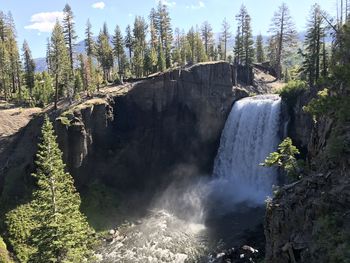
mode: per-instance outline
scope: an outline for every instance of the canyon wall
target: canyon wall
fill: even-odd
[[[284,186],[277,190],[272,200],[268,201],[265,222],[266,254],[265,263],[291,263],[346,262],[350,257],[350,198],[349,155],[336,153],[332,161],[331,155],[334,145],[333,139],[341,135],[341,144],[345,144],[350,138],[348,130],[339,131],[333,118],[319,117],[315,123],[309,114],[304,112],[302,107],[310,101],[311,97],[307,92],[302,92],[292,110],[292,120],[289,130],[289,134],[301,149],[304,156],[307,160],[307,166],[304,171],[302,179],[291,184]],[[342,122],[340,126],[346,125]]]
[[[170,71],[135,83],[117,87],[113,90],[123,89],[124,92],[101,92],[95,98],[73,105],[64,107],[58,112],[48,112],[54,122],[59,144],[63,152],[63,157],[68,169],[74,176],[79,187],[86,185],[95,180],[99,180],[113,187],[142,189],[169,182],[173,176],[187,176],[211,173],[213,162],[219,143],[221,132],[234,101],[247,96],[248,91],[234,87],[237,80],[233,66],[224,62],[197,64],[189,68]],[[30,174],[34,169],[34,159],[42,120],[41,116],[32,120],[17,136],[16,140],[7,151],[6,167],[2,169],[3,186],[3,196],[17,199],[30,192],[31,178]]]

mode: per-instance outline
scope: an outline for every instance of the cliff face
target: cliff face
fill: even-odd
[[[265,222],[266,250],[266,262],[287,263],[301,262],[305,263],[322,262],[346,262],[350,257],[350,180],[349,174],[350,162],[346,156],[338,156],[337,164],[332,163],[325,154],[331,142],[332,135],[335,131],[334,120],[324,117],[320,118],[317,123],[310,122],[312,117],[302,111],[302,107],[309,101],[303,93],[294,108],[292,117],[294,121],[289,135],[297,139],[298,144],[306,148],[310,169],[302,180],[281,188],[267,207]]]
[[[214,63],[194,66],[185,70],[175,70],[132,85],[124,95],[110,96],[105,103],[74,111],[70,121],[68,125],[62,124],[62,120],[56,121],[56,125],[60,144],[64,150],[65,159],[73,174],[82,182],[97,178],[113,186],[124,188],[143,189],[147,186],[151,186],[170,181],[172,176],[189,176],[195,173],[206,174],[210,173],[219,142],[221,132],[234,100],[247,96],[247,92],[237,89],[233,89],[234,80],[232,67],[226,63]]]
[[[194,174],[207,174],[211,172],[213,161],[218,147],[222,129],[233,102],[248,95],[246,91],[234,88],[235,79],[233,68],[227,63],[220,62],[216,63],[200,64],[187,69],[168,72],[143,81],[114,88],[109,92],[100,92],[99,97],[67,108],[58,115],[52,114],[59,143],[68,169],[76,179],[78,185],[83,186],[95,180],[100,180],[109,185],[123,189],[142,189],[170,181],[172,176],[190,176]],[[30,174],[34,169],[33,162],[42,118],[36,118],[24,129],[11,150],[9,162],[2,175],[5,183],[4,192],[7,196],[20,197],[31,179]]]

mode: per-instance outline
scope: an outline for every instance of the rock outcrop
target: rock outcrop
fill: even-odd
[[[176,69],[139,82],[114,88],[109,92],[101,91],[98,97],[66,108],[60,114],[50,113],[55,122],[55,127],[58,138],[68,169],[76,179],[77,185],[81,186],[97,179],[113,187],[142,189],[169,182],[172,176],[190,176],[194,174],[210,174],[218,146],[222,129],[234,101],[247,96],[249,92],[233,87],[236,82],[235,71],[229,63],[221,62],[195,65],[186,69]],[[10,159],[1,176],[5,181],[4,194],[13,198],[21,198],[26,191],[30,191],[30,174],[34,169],[33,161],[40,132],[39,129],[42,118],[34,118],[22,132],[9,152]],[[112,90],[125,90],[122,92],[116,92]]]
[[[346,262],[350,257],[350,181],[349,172],[350,164],[349,159],[343,156],[339,156],[336,165],[330,162],[328,157],[325,158],[326,147],[330,144],[330,137],[334,131],[334,120],[324,117],[318,119],[317,123],[314,123],[309,115],[300,109],[309,101],[304,92],[298,99],[292,113],[293,122],[289,134],[299,146],[304,147],[304,153],[308,163],[309,169],[301,180],[281,188],[277,191],[273,199],[268,202],[265,221],[266,251],[265,263],[293,263]]]
[[[288,122],[288,137],[292,138],[293,142],[301,152],[304,159],[308,153],[308,148],[311,135],[313,128],[313,120],[311,115],[303,110],[303,107],[309,103],[312,97],[311,93],[307,91],[302,91],[296,99],[295,103],[292,108],[289,109],[289,116],[290,118]]]
[[[227,63],[198,64],[188,69],[179,69],[162,74],[153,78],[138,82],[128,87],[128,92],[120,96],[109,96],[106,103],[96,104],[73,111],[67,125],[59,118],[56,126],[60,144],[64,150],[65,160],[71,171],[81,183],[96,177],[112,186],[125,188],[134,187],[142,188],[169,181],[173,175],[191,176],[193,173],[204,174],[210,173],[219,142],[221,132],[233,102],[248,95],[246,91],[233,88],[234,78],[232,66]]]

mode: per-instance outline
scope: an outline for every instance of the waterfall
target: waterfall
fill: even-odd
[[[277,95],[265,95],[246,98],[235,103],[227,120],[221,138],[220,146],[215,161],[214,176],[210,178],[197,177],[192,180],[177,181],[170,185],[164,193],[159,196],[148,216],[135,223],[125,224],[118,227],[118,238],[111,243],[104,245],[96,255],[102,263],[117,262],[133,263],[156,262],[164,263],[169,262],[219,262],[207,255],[210,250],[215,250],[222,245],[222,238],[231,240],[231,236],[238,239],[244,229],[252,228],[261,223],[258,209],[250,204],[261,204],[270,193],[272,186],[276,179],[276,170],[259,166],[270,152],[275,151],[279,141],[278,133],[279,129],[280,99]],[[248,206],[235,204],[248,200]],[[219,236],[213,235],[212,230],[219,231]],[[230,209],[236,210],[236,214],[229,214]],[[214,244],[210,243],[214,237]]]
[[[220,145],[214,166],[214,173],[216,188],[227,193],[227,191],[234,201],[249,201],[261,204],[272,191],[272,186],[276,181],[277,171],[273,168],[268,168],[259,166],[265,159],[269,153],[275,151],[279,142],[279,125],[281,101],[278,95],[260,95],[258,96],[245,98],[236,102],[233,107],[228,117],[221,138]]]

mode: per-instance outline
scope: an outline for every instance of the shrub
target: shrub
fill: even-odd
[[[15,209],[7,213],[5,222],[7,228],[9,241],[17,257],[20,262],[27,262],[31,256],[36,250],[30,245],[30,241],[31,231],[35,228],[35,224],[33,220],[32,221],[33,210],[30,204],[25,204],[19,206]]]
[[[291,111],[295,105],[297,101],[298,96],[303,92],[306,90],[307,85],[304,81],[296,80],[292,80],[294,81],[289,81],[279,92],[280,95],[282,99],[287,105],[289,110]]]
[[[291,178],[296,180],[301,178],[301,168],[300,170],[301,163],[297,161],[296,157],[295,156],[301,153],[299,151],[292,143],[292,141],[288,136],[286,139],[282,141],[278,147],[278,151],[270,153],[270,155],[265,159],[264,163],[260,164],[260,165],[264,166],[271,167],[275,166],[280,167],[287,173],[287,176]]]

